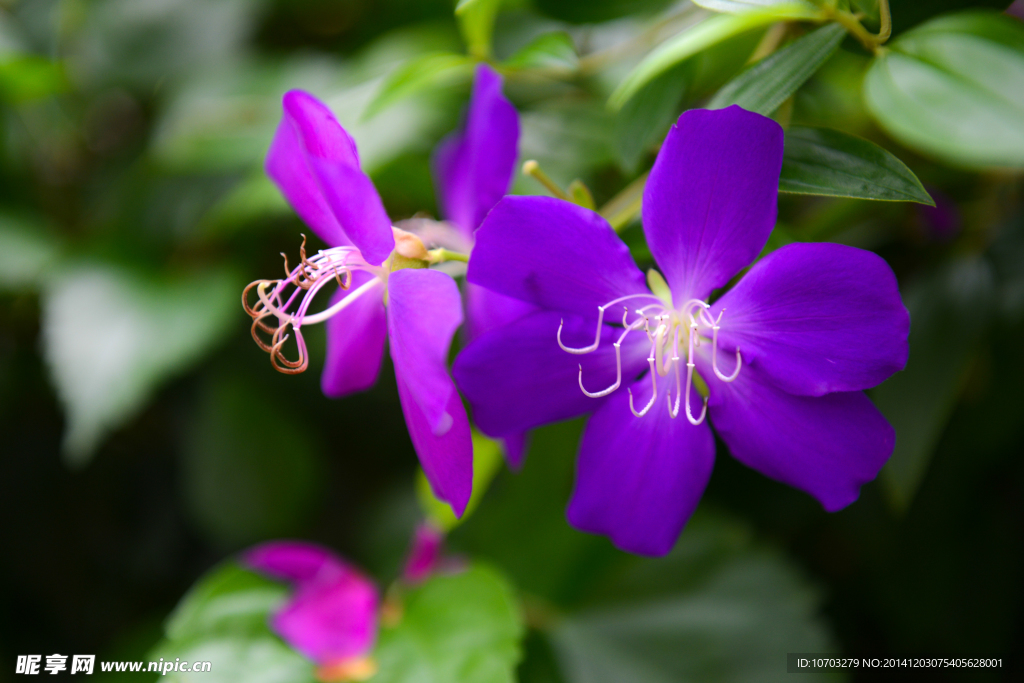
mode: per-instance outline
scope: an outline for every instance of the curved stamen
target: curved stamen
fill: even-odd
[[[679,327],[675,331],[674,346],[675,352],[672,359],[672,364],[675,371],[676,397],[674,406],[671,397],[671,390],[667,395],[668,406],[670,417],[674,419],[679,415],[682,389],[679,365],[680,358],[678,354],[679,341],[678,337],[679,333]]]
[[[715,374],[720,380],[727,383],[735,380],[740,372],[742,365],[742,359],[740,353],[740,349],[737,345],[736,352],[736,366],[732,375],[726,376],[718,369],[717,362],[717,340],[719,328],[717,324],[712,327],[713,333],[712,367]]]
[[[598,306],[599,313],[597,323],[595,335],[595,341],[590,345],[586,347],[576,348],[565,346],[561,339],[561,333],[564,323],[564,319],[561,319],[556,335],[556,339],[558,344],[562,350],[575,355],[580,355],[590,353],[594,351],[599,347],[600,343],[604,310],[604,306]]]
[[[657,374],[655,370],[655,360],[652,356],[648,358],[650,370],[650,375],[652,379],[652,396],[648,404],[639,412],[635,410],[631,388],[628,389],[630,410],[637,417],[642,417],[648,413],[656,401],[657,395],[657,385],[656,380]]]
[[[621,384],[622,375],[621,358],[621,347],[619,341],[613,344],[615,350],[617,371],[617,377],[614,383],[606,389],[595,392],[588,392],[583,385],[582,378],[582,364],[579,365],[579,385],[582,392],[587,396],[591,398],[600,398],[608,395],[617,389]]]
[[[694,321],[691,325],[688,343],[686,384],[684,389],[685,395],[684,399],[686,415],[688,420],[692,425],[696,426],[702,423],[707,413],[708,400],[705,396],[704,403],[702,411],[699,417],[695,419],[692,415],[690,400],[694,368],[694,349],[697,325]]]
[[[708,398],[704,397],[702,412],[698,418],[693,418],[690,402],[690,397],[694,364],[690,361],[687,365],[687,377],[685,391],[685,408],[687,419],[692,425],[696,426],[702,423],[706,416],[708,404]]]
[[[562,350],[572,354],[579,355],[593,352],[599,347],[604,313],[607,308],[621,302],[639,297],[656,299],[655,295],[648,293],[628,295],[617,298],[597,307],[599,312],[595,335],[595,341],[589,346],[577,348],[565,346],[560,337],[564,323],[564,319],[560,321],[560,325],[556,334],[556,338],[559,345]]]

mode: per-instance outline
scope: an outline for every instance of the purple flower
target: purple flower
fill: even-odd
[[[544,309],[481,337],[458,356],[452,373],[473,406],[476,423],[488,434],[510,433],[595,411],[582,436],[575,488],[568,509],[569,522],[583,530],[608,535],[619,548],[652,556],[668,552],[694,510],[711,475],[715,443],[706,416],[737,459],[770,477],[811,493],[831,512],[854,502],[862,484],[873,479],[893,450],[895,432],[863,393],[906,365],[909,318],[890,267],[875,254],[842,245],[802,243],[785,246],[754,265],[739,282],[709,306],[708,298],[757,257],[774,226],[783,146],[782,130],[774,121],[733,106],[723,111],[686,111],[668,135],[649,178],[643,200],[643,222],[648,245],[664,277],[652,270],[649,288],[626,248],[603,217],[567,202],[541,197],[506,197],[491,211],[480,230],[468,273],[469,281]]]
[[[288,582],[294,587],[293,595],[270,618],[270,628],[296,650],[319,665],[318,676],[321,680],[361,679],[374,672],[376,667],[368,657],[376,638],[379,599],[377,590],[372,582],[328,550],[313,544],[295,541],[275,541],[258,546],[242,554],[242,564],[271,578]]]
[[[414,533],[413,544],[403,572],[403,579],[409,583],[419,583],[435,572],[441,564],[442,558],[442,550],[445,534],[426,521],[418,525]]]
[[[454,226],[457,232],[455,238],[466,252],[473,248],[476,230],[492,207],[507,193],[512,183],[517,155],[519,125],[517,111],[502,93],[502,78],[484,63],[477,66],[470,103],[463,126],[440,142],[434,153],[432,163],[442,217]],[[466,340],[471,342],[485,332],[502,326],[536,310],[528,303],[467,283],[465,292],[467,309]],[[525,452],[526,440],[523,434],[502,435],[509,463],[514,467],[520,466]]]
[[[447,357],[452,338],[463,319],[458,288],[449,275],[426,268],[428,254],[417,237],[393,228],[372,182],[361,170],[355,143],[323,103],[307,93],[292,90],[283,97],[284,116],[266,158],[266,171],[304,221],[331,247],[308,259],[302,250],[302,262],[283,280],[253,282],[260,302],[254,307],[244,304],[254,319],[253,333],[280,371],[301,372],[309,362],[301,330],[304,325],[327,322],[327,355],[320,385],[327,396],[338,397],[370,388],[377,380],[386,340],[393,360],[400,400],[414,447],[436,495],[450,504],[456,514],[461,515],[470,497],[472,482],[472,448],[469,424],[462,402],[447,371]],[[310,315],[309,308],[318,291],[333,282],[340,285],[326,310]],[[287,361],[280,352],[291,326],[299,352],[299,360]],[[258,338],[260,330],[272,336],[269,345]],[[277,327],[268,326],[263,320],[276,317]]]

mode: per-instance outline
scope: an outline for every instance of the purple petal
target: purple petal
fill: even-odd
[[[765,475],[811,494],[830,512],[839,510],[857,499],[861,485],[874,479],[893,451],[895,440],[895,431],[862,392],[837,392],[818,397],[792,395],[778,388],[755,367],[744,367],[735,381],[728,384],[717,380],[703,358],[698,357],[698,368],[710,385],[709,414],[715,429],[738,460]]]
[[[284,118],[269,152],[266,164],[268,174],[276,182],[296,210],[325,241],[332,245],[351,243],[358,247],[368,262],[377,265],[387,258],[394,246],[391,224],[372,182],[360,169],[355,143],[324,104],[308,93],[296,90],[286,93],[283,99]]]
[[[472,448],[468,420],[457,391],[447,371],[447,355],[454,333],[462,321],[461,301],[456,284],[448,275],[432,270],[404,269],[392,273],[389,278],[388,324],[391,356],[394,362],[400,397],[412,440],[425,472],[439,498],[445,499],[459,516],[464,509],[472,489]]]
[[[271,617],[270,627],[295,649],[320,665],[367,654],[373,646],[376,635],[378,597],[376,589],[372,583],[355,571],[349,570],[334,581],[305,584],[297,590],[293,598]]]
[[[753,261],[766,242],[776,220],[778,185],[783,154],[783,130],[777,123],[763,116],[746,111],[735,105],[721,110],[693,110],[684,112],[670,131],[662,147],[645,188],[642,210],[644,230],[652,253],[672,289],[677,305],[691,298],[706,299],[712,289],[723,286],[739,271]]]
[[[487,213],[507,192],[512,182],[515,166],[519,133],[518,116],[514,107],[502,94],[502,77],[482,62],[477,68],[467,116],[463,129],[452,134],[440,143],[434,155],[432,163],[442,217],[460,227],[466,235],[472,235]]]
[[[387,334],[386,312],[383,302],[383,286],[364,293],[339,314],[328,320],[326,324],[327,342],[326,358],[320,384],[325,395],[331,398],[337,398],[372,387],[375,383],[379,372]],[[357,272],[353,276],[349,290],[338,290],[331,299],[330,306],[336,304],[374,276],[364,272]]]
[[[438,565],[441,555],[441,550],[445,535],[429,523],[421,523],[416,527],[411,551],[403,572],[403,577],[407,582],[416,583],[424,580],[434,572]]]
[[[254,570],[276,579],[297,583],[316,581],[333,581],[349,570],[346,564],[331,551],[318,545],[300,541],[273,541],[254,547],[243,554],[241,558],[242,563]]]
[[[354,246],[359,248],[365,260],[370,264],[378,265],[388,258],[394,248],[394,239],[390,221],[372,181],[360,169],[342,165],[334,161],[312,158],[308,162],[319,182],[324,198]]]
[[[529,447],[530,437],[529,432],[522,432],[504,436],[501,439],[506,460],[509,466],[512,470],[517,471],[521,468],[526,456]]]
[[[908,351],[909,315],[900,298],[896,277],[886,262],[871,252],[843,245],[823,243],[788,244],[760,261],[712,307],[713,318],[723,311],[719,332],[720,350],[733,351],[738,346],[745,364],[756,365],[781,389],[794,394],[818,396],[837,391],[858,391],[877,385],[906,365]]]
[[[614,384],[616,377],[616,365],[613,344],[621,333],[621,329],[603,325],[600,347],[592,353],[581,355],[568,354],[558,346],[556,335],[562,315],[554,312],[539,312],[483,335],[461,352],[454,363],[452,372],[460,388],[472,406],[475,422],[486,434],[498,437],[517,434],[537,426],[578,416],[597,409],[602,400],[586,397],[579,388],[579,369],[582,364],[584,385],[592,393]],[[646,369],[649,344],[641,331],[628,336],[622,344],[623,388]],[[584,347],[594,342],[595,321],[573,316],[566,316],[561,338],[567,346]]]
[[[535,196],[506,196],[492,209],[478,231],[467,275],[469,282],[547,309],[582,315],[596,323],[597,307],[625,295],[648,293],[643,275],[636,266],[627,248],[604,219],[596,213],[559,199]]]
[[[501,327],[538,309],[534,306],[521,300],[506,296],[479,286],[467,283],[465,288],[467,317],[467,328],[465,334],[465,340],[467,344],[488,331]]]
[[[439,435],[435,433],[402,377],[398,375],[397,380],[399,395],[410,436],[424,472],[435,495],[449,504],[457,517],[462,517],[472,492],[473,462],[471,431],[464,407],[453,383],[445,410],[450,419],[446,431]]]
[[[279,125],[265,160],[265,171],[273,181],[302,220],[329,246],[342,246],[351,244],[323,197],[318,184],[310,170],[293,127],[286,117]]]
[[[406,384],[415,403],[426,416],[432,432],[442,435],[451,421],[445,412],[451,395],[456,391],[447,371],[448,351],[454,334],[462,321],[461,299],[455,282],[447,275],[433,270],[403,269],[392,273],[389,278],[388,329],[391,342],[390,351],[395,365],[396,375]]]
[[[649,413],[639,418],[631,413],[627,392],[619,392],[608,399],[588,422],[581,441],[575,488],[567,512],[570,523],[581,530],[607,535],[618,548],[634,553],[656,556],[669,552],[698,503],[710,478],[714,459],[714,438],[706,423],[693,427],[682,414],[672,420],[659,385],[659,397]],[[652,394],[651,380],[645,376],[632,386],[636,408],[646,405]],[[700,400],[694,391],[693,401]]]

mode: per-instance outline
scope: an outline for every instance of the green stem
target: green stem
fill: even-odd
[[[451,261],[469,263],[469,255],[442,248],[439,248],[428,251],[429,261],[430,264],[436,264]]]
[[[627,226],[640,211],[645,184],[649,175],[649,171],[634,180],[601,208],[599,213],[608,221],[615,231],[619,232]]]
[[[524,174],[532,177],[543,185],[556,197],[568,201],[572,201],[571,197],[541,169],[538,162],[534,160],[529,160],[523,163],[522,171]]]
[[[848,31],[852,35],[870,51],[874,53],[878,52],[881,45],[887,41],[891,35],[892,28],[891,13],[888,0],[880,0],[879,4],[880,22],[880,29],[878,34],[873,34],[866,30],[861,23],[858,16],[844,10],[830,10],[829,17],[845,27]]]

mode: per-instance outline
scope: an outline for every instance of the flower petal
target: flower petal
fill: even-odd
[[[592,393],[611,385],[616,380],[616,364],[613,344],[623,330],[605,325],[601,332],[601,344],[595,352],[581,355],[568,354],[559,347],[556,336],[562,315],[546,311],[532,314],[483,335],[463,350],[456,359],[452,371],[458,385],[472,406],[475,422],[486,434],[497,437],[517,434],[537,426],[578,416],[595,410],[602,400],[584,396],[579,385],[579,369],[582,364],[584,384]],[[649,344],[642,331],[627,336],[622,345],[623,386],[627,385],[646,368]],[[584,347],[594,342],[595,321],[566,315],[561,339],[567,346]]]
[[[265,159],[265,171],[273,181],[302,220],[329,246],[342,246],[351,244],[323,197],[317,182],[309,168],[294,129],[286,117],[279,125]]]
[[[389,279],[388,328],[400,399],[414,447],[436,495],[450,504],[457,515],[461,515],[469,499],[472,487],[472,447],[470,430],[464,407],[447,370],[447,357],[452,338],[462,319],[461,301],[456,283],[446,274],[429,270],[405,269],[391,273]]]
[[[447,371],[448,351],[454,334],[463,320],[459,290],[451,277],[437,271],[402,268],[389,276],[388,329],[391,342],[390,352],[395,365],[396,376],[407,385],[412,399],[426,417],[432,431],[439,436],[445,432],[450,421],[447,411],[450,395],[457,392]]]
[[[506,196],[488,214],[476,235],[476,242],[467,272],[467,281],[544,308],[581,315],[596,322],[597,307],[625,295],[648,294],[644,276],[636,266],[627,248],[604,219],[596,213],[559,199],[536,196]]]
[[[679,306],[689,298],[706,299],[712,289],[723,286],[740,270],[753,261],[766,242],[776,220],[778,186],[783,154],[783,130],[774,120],[744,110],[735,105],[722,110],[692,110],[683,113],[668,134],[646,184],[642,207],[644,229],[651,252],[670,285]]]
[[[661,394],[649,413],[639,418],[631,413],[627,392],[619,392],[608,399],[588,421],[581,441],[575,488],[567,512],[570,524],[584,531],[607,535],[618,548],[638,554],[658,556],[669,552],[698,503],[709,480],[713,466],[715,445],[711,431],[706,423],[693,427],[682,414],[672,420]],[[644,406],[650,400],[652,389],[650,377],[642,377],[632,387],[636,407]]]
[[[700,356],[697,363],[702,375],[710,384],[709,414],[714,427],[737,459],[765,475],[811,494],[830,512],[841,509],[856,500],[861,486],[874,479],[893,451],[896,433],[863,392],[837,392],[818,397],[792,395],[778,388],[755,367],[744,367],[735,381],[727,384],[716,379]]]
[[[379,372],[387,335],[386,311],[383,302],[383,286],[364,293],[339,314],[329,319],[326,324],[327,346],[326,357],[321,382],[323,393],[330,398],[337,398],[368,389],[375,384]],[[338,290],[329,302],[332,307],[375,276],[363,272],[354,273],[349,290]]]
[[[375,642],[378,600],[377,590],[371,582],[352,569],[330,582],[305,584],[298,589],[292,599],[270,618],[270,627],[298,651],[318,663],[323,664],[368,653]]]
[[[744,362],[757,365],[778,387],[790,393],[815,396],[838,391],[857,391],[875,386],[906,365],[908,353],[909,314],[903,305],[894,273],[883,259],[868,251],[838,244],[806,243],[784,246],[759,262],[711,308],[713,316],[724,310],[719,335],[721,350],[740,348]]]
[[[346,166],[333,161],[310,158],[310,166],[319,183],[325,200],[353,245],[360,249],[364,260],[373,265],[380,265],[391,253],[395,244],[390,222],[373,182],[358,168]]]
[[[418,583],[429,577],[436,569],[441,559],[442,546],[445,536],[443,532],[435,528],[431,523],[422,522],[416,526],[411,550],[403,571],[403,580],[412,583]]]
[[[530,436],[528,432],[521,432],[515,434],[502,436],[501,439],[506,460],[509,466],[512,470],[517,471],[521,468],[529,448]]]
[[[466,297],[467,323],[465,334],[465,343],[470,343],[482,334],[496,328],[501,327],[538,309],[531,304],[470,283],[466,283],[465,292]]]
[[[333,581],[348,570],[347,565],[331,551],[319,545],[300,541],[274,541],[259,545],[245,552],[241,558],[241,562],[252,569],[276,579],[297,583],[303,583],[313,581]]]
[[[283,97],[284,118],[267,158],[267,173],[275,180],[298,213],[331,245],[350,243],[360,249],[367,262],[375,265],[384,261],[394,247],[390,221],[372,182],[360,169],[355,143],[324,104],[308,93],[292,90]],[[286,124],[291,130],[291,136],[284,131]],[[339,229],[347,239],[339,238]],[[333,216],[333,224],[327,215]]]
[[[424,472],[436,497],[448,503],[457,517],[462,517],[471,495],[473,472],[473,452],[470,426],[463,404],[451,380],[448,402],[444,407],[447,420],[443,426],[447,429],[439,434],[431,425],[402,376],[398,376],[396,362],[396,375],[400,400],[412,442]]]
[[[502,78],[488,65],[481,63],[477,68],[472,93],[464,127],[441,142],[434,155],[432,163],[442,217],[460,227],[466,235],[472,235],[487,213],[507,192],[512,182],[515,166],[519,133],[518,116],[514,107],[502,94]]]

